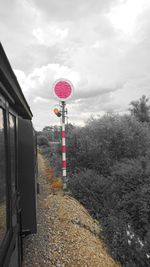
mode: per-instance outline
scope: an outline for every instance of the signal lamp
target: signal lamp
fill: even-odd
[[[61,117],[61,115],[62,115],[60,110],[57,108],[56,108],[53,110],[55,114],[59,117]]]

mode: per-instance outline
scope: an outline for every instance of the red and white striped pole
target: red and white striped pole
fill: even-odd
[[[71,97],[73,89],[73,85],[72,84],[69,80],[63,79],[59,79],[54,83],[53,88],[54,93],[61,102],[61,109],[62,107],[61,114],[58,109],[54,109],[55,114],[59,117],[62,115],[62,177],[64,185],[64,189],[66,189],[67,176],[66,173],[67,164],[66,163],[66,144],[65,127],[65,115],[66,111],[65,108],[66,104],[65,101],[69,99]]]
[[[65,105],[66,105],[65,101],[62,101],[62,176],[64,185],[64,189],[66,189],[66,166],[67,168],[66,159],[66,142],[65,127]]]

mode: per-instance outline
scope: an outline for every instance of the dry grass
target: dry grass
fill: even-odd
[[[63,182],[61,178],[59,177],[55,177],[54,174],[52,167],[49,167],[47,160],[43,158],[43,157],[39,152],[38,157],[41,160],[37,160],[39,161],[39,172],[41,175],[41,168],[44,175],[47,179],[49,182],[50,189],[51,189],[53,193],[54,193],[62,189],[63,189]]]
[[[51,189],[55,191],[55,190],[59,189],[63,189],[63,183],[62,179],[58,178],[54,178],[51,184]]]

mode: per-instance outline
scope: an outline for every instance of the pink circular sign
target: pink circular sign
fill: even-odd
[[[70,81],[61,79],[59,80],[57,80],[54,84],[53,88],[54,92],[58,99],[63,101],[66,100],[71,97],[72,93],[73,87]]]

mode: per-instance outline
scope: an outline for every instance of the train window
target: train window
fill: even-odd
[[[16,151],[15,147],[16,149],[15,134],[15,117],[13,115],[9,114],[9,119],[10,135],[10,149],[11,165],[11,189],[12,195],[14,195],[16,188],[16,168],[15,166],[16,162],[15,158],[16,160]]]
[[[5,141],[4,124],[4,113],[2,109],[0,107],[0,245],[1,243],[7,230],[6,213],[6,160]]]

